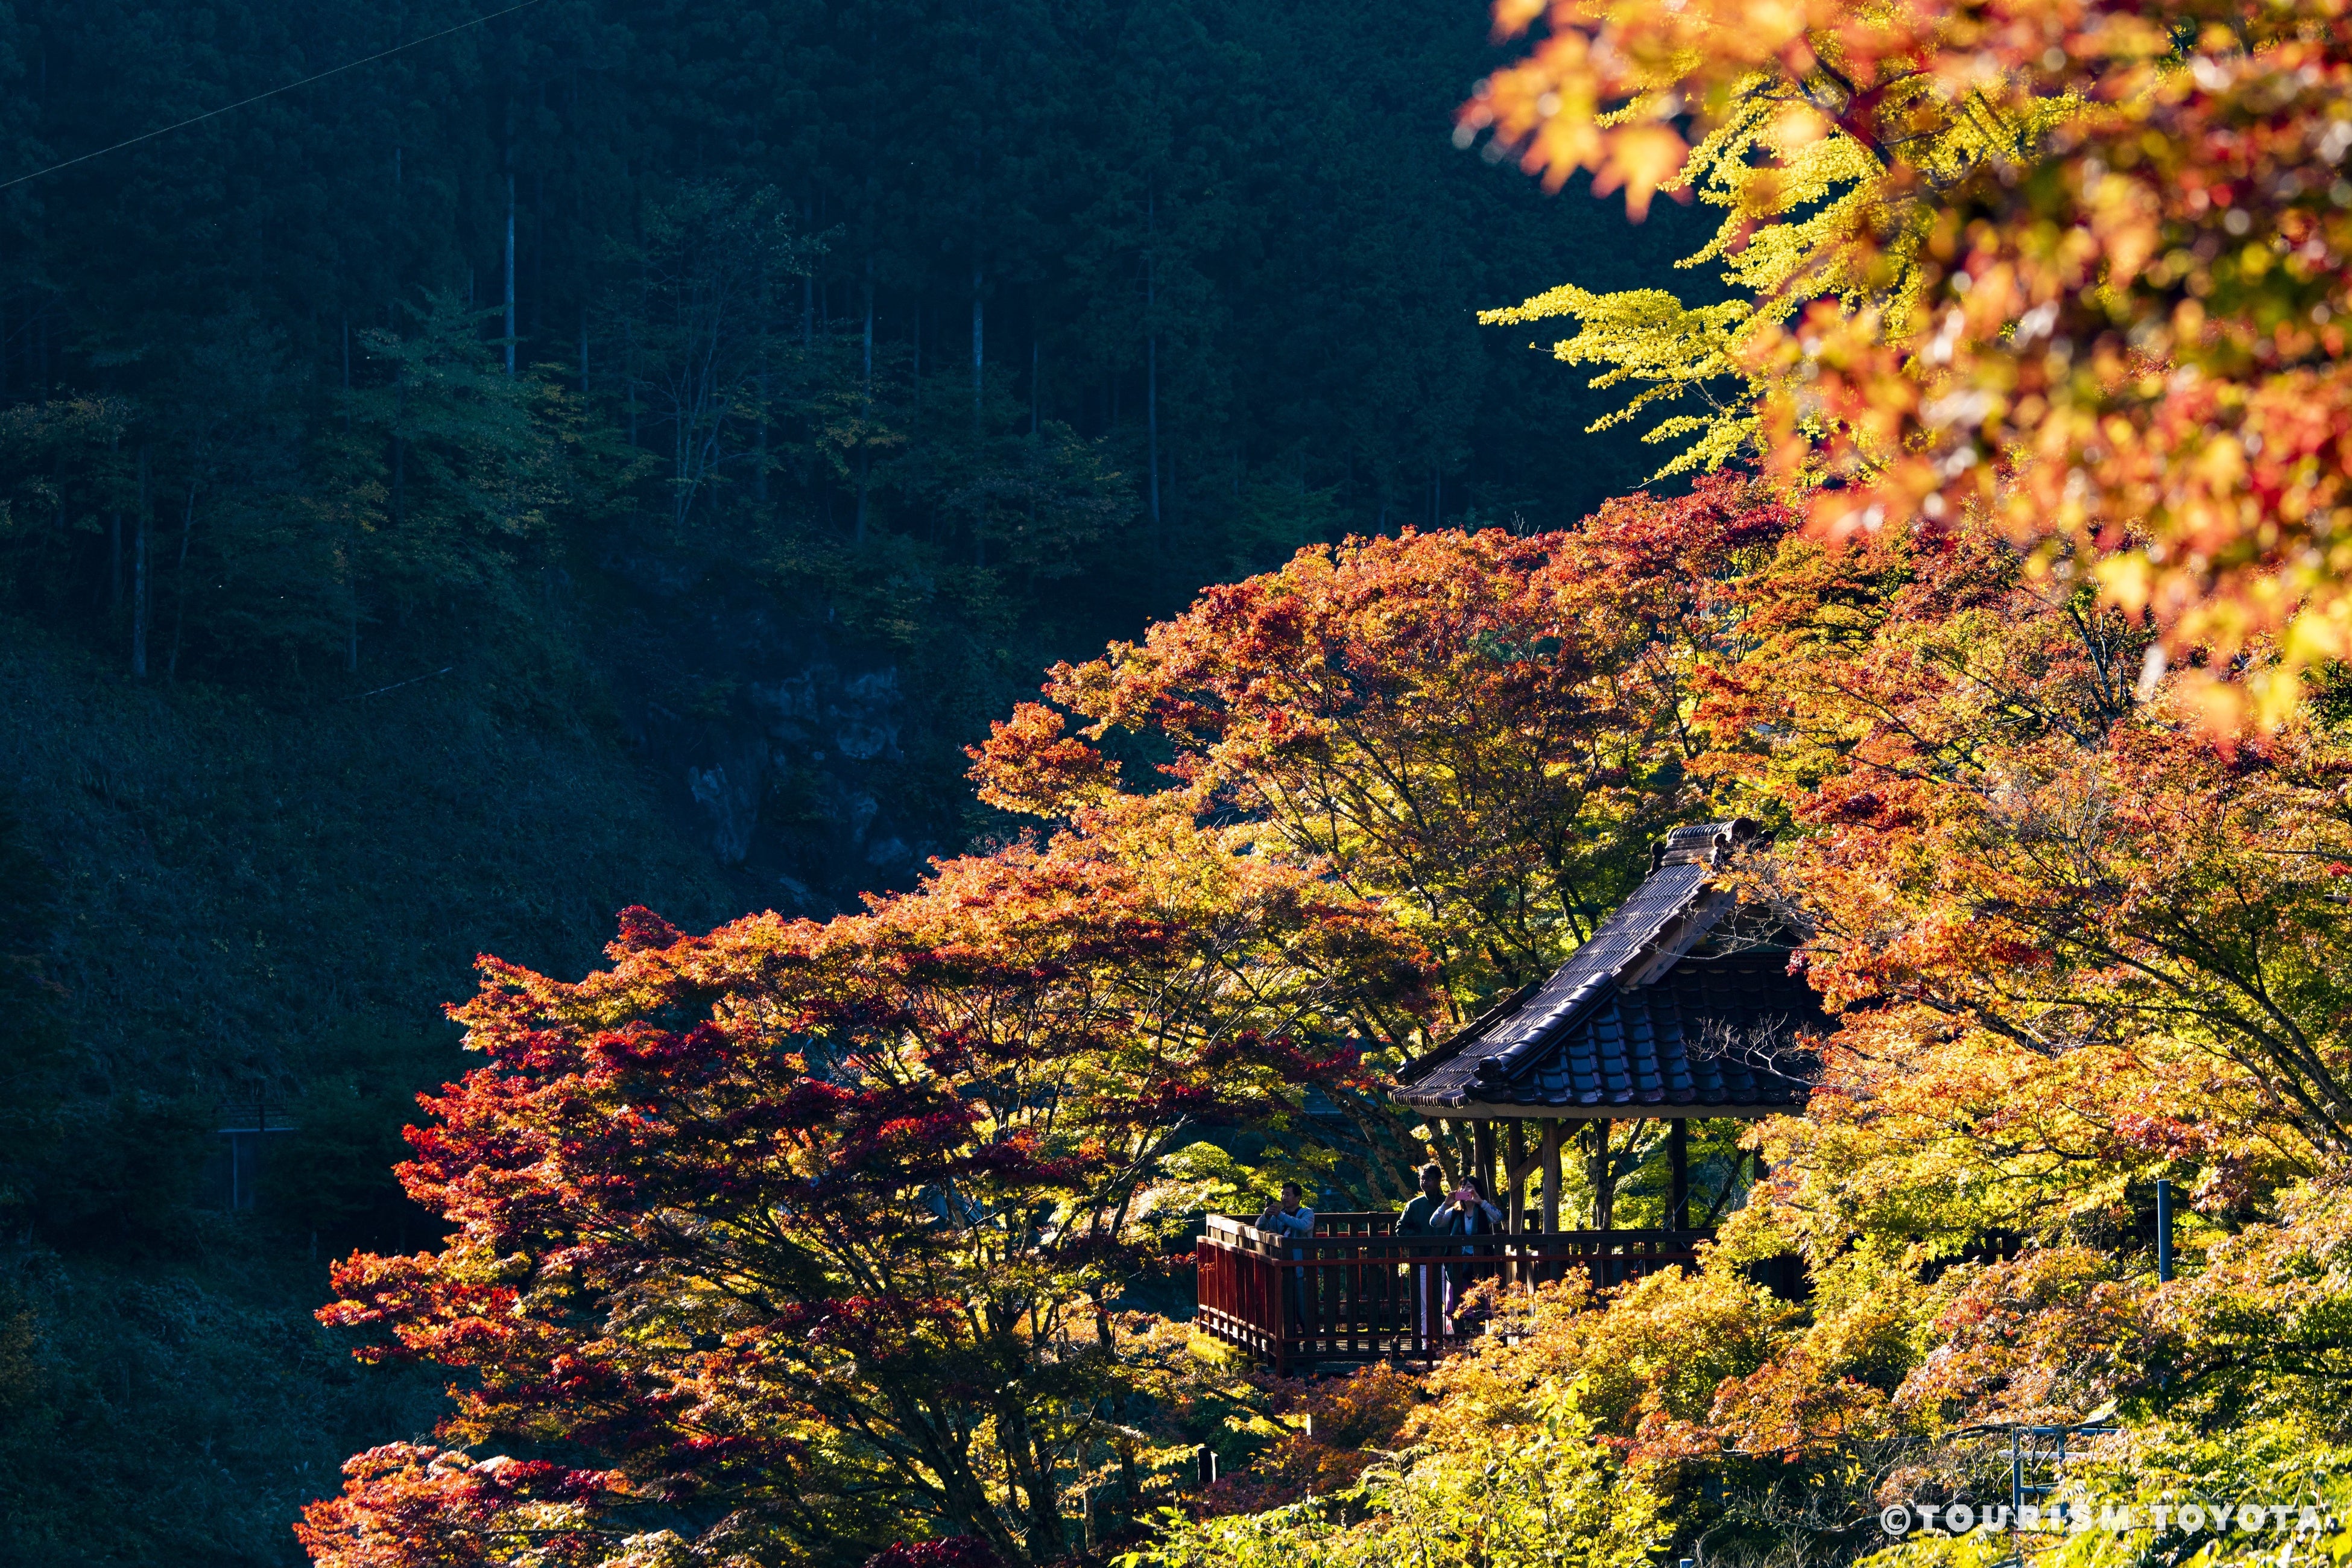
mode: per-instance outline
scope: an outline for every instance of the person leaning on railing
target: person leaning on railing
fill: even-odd
[[[1394,1229],[1397,1237],[1451,1235],[1451,1220],[1440,1167],[1432,1163],[1422,1167],[1418,1173],[1419,1192],[1401,1215]],[[1429,1321],[1431,1288],[1427,1274],[1433,1266],[1424,1262],[1408,1264],[1408,1279],[1415,1306],[1419,1334],[1426,1340],[1433,1327]],[[1429,1258],[1436,1249],[1431,1247],[1412,1247],[1407,1255],[1413,1258]],[[1448,1215],[1441,1219],[1441,1210]]]
[[[1279,1204],[1266,1209],[1255,1222],[1256,1228],[1281,1236],[1306,1239],[1313,1237],[1316,1219],[1315,1210],[1303,1205],[1301,1188],[1294,1182],[1284,1183]],[[1302,1332],[1307,1321],[1305,1300],[1305,1268],[1294,1268],[1289,1295],[1293,1318]],[[1306,1249],[1295,1246],[1287,1249],[1289,1258],[1304,1258]]]

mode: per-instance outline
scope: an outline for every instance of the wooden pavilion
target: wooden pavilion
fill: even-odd
[[[1757,824],[1741,818],[1677,827],[1654,847],[1650,875],[1550,978],[1512,995],[1399,1071],[1394,1097],[1451,1132],[1467,1124],[1472,1169],[1507,1215],[1499,1236],[1442,1248],[1393,1235],[1395,1215],[1322,1214],[1312,1239],[1281,1239],[1234,1218],[1213,1215],[1199,1248],[1201,1326],[1286,1369],[1296,1362],[1433,1358],[1447,1347],[1449,1327],[1434,1309],[1446,1270],[1470,1269],[1521,1285],[1587,1268],[1599,1284],[1619,1283],[1659,1268],[1689,1263],[1709,1231],[1690,1226],[1686,1127],[1693,1118],[1759,1118],[1801,1109],[1807,1098],[1805,1041],[1827,1026],[1814,992],[1789,966],[1797,934],[1771,910],[1745,904],[1722,874],[1736,854],[1769,848]],[[1627,1231],[1612,1226],[1614,1178],[1608,1154],[1613,1123],[1654,1120],[1668,1122],[1669,1196],[1664,1227]],[[1591,1152],[1595,1211],[1587,1228],[1562,1229],[1563,1145],[1575,1135]]]

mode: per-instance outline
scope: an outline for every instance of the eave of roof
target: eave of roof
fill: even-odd
[[[1437,1048],[1400,1068],[1396,1099],[1426,1110],[1503,1117],[1604,1117],[1622,1114],[1759,1116],[1786,1111],[1802,1103],[1802,1087],[1781,1074],[1691,1059],[1679,1014],[1653,1017],[1657,996],[1644,989],[1665,976],[1737,907],[1737,898],[1718,886],[1715,872],[1734,849],[1760,841],[1756,824],[1738,819],[1678,827],[1654,847],[1652,874],[1550,977],[1498,1003]],[[1726,1022],[1751,1023],[1771,1011],[1753,1005],[1759,979],[1750,973],[1747,989],[1721,1000]],[[1782,1000],[1801,1001],[1782,1013],[1820,1016],[1801,982],[1784,982],[1774,989]]]

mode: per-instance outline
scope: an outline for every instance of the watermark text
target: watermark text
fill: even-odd
[[[1881,1510],[1880,1525],[1886,1536],[1899,1538],[1930,1531],[1950,1536],[2004,1532],[2076,1533],[2093,1531],[2119,1534],[2142,1530],[2163,1533],[2316,1534],[2339,1528],[2339,1521],[2315,1504],[2297,1502],[2152,1502],[2078,1500],[2044,1504],[1895,1503]]]

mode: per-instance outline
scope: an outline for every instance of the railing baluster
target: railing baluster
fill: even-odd
[[[1707,1233],[1645,1231],[1493,1235],[1470,1243],[1400,1237],[1393,1215],[1351,1214],[1323,1215],[1313,1238],[1273,1237],[1224,1216],[1211,1216],[1197,1251],[1197,1300],[1202,1330],[1286,1370],[1290,1363],[1391,1357],[1432,1364],[1453,1347],[1442,1333],[1445,1268],[1458,1265],[1466,1282],[1495,1282],[1513,1290],[1563,1279],[1570,1268],[1582,1268],[1596,1290],[1633,1283],[1669,1267],[1695,1268],[1696,1244]]]

